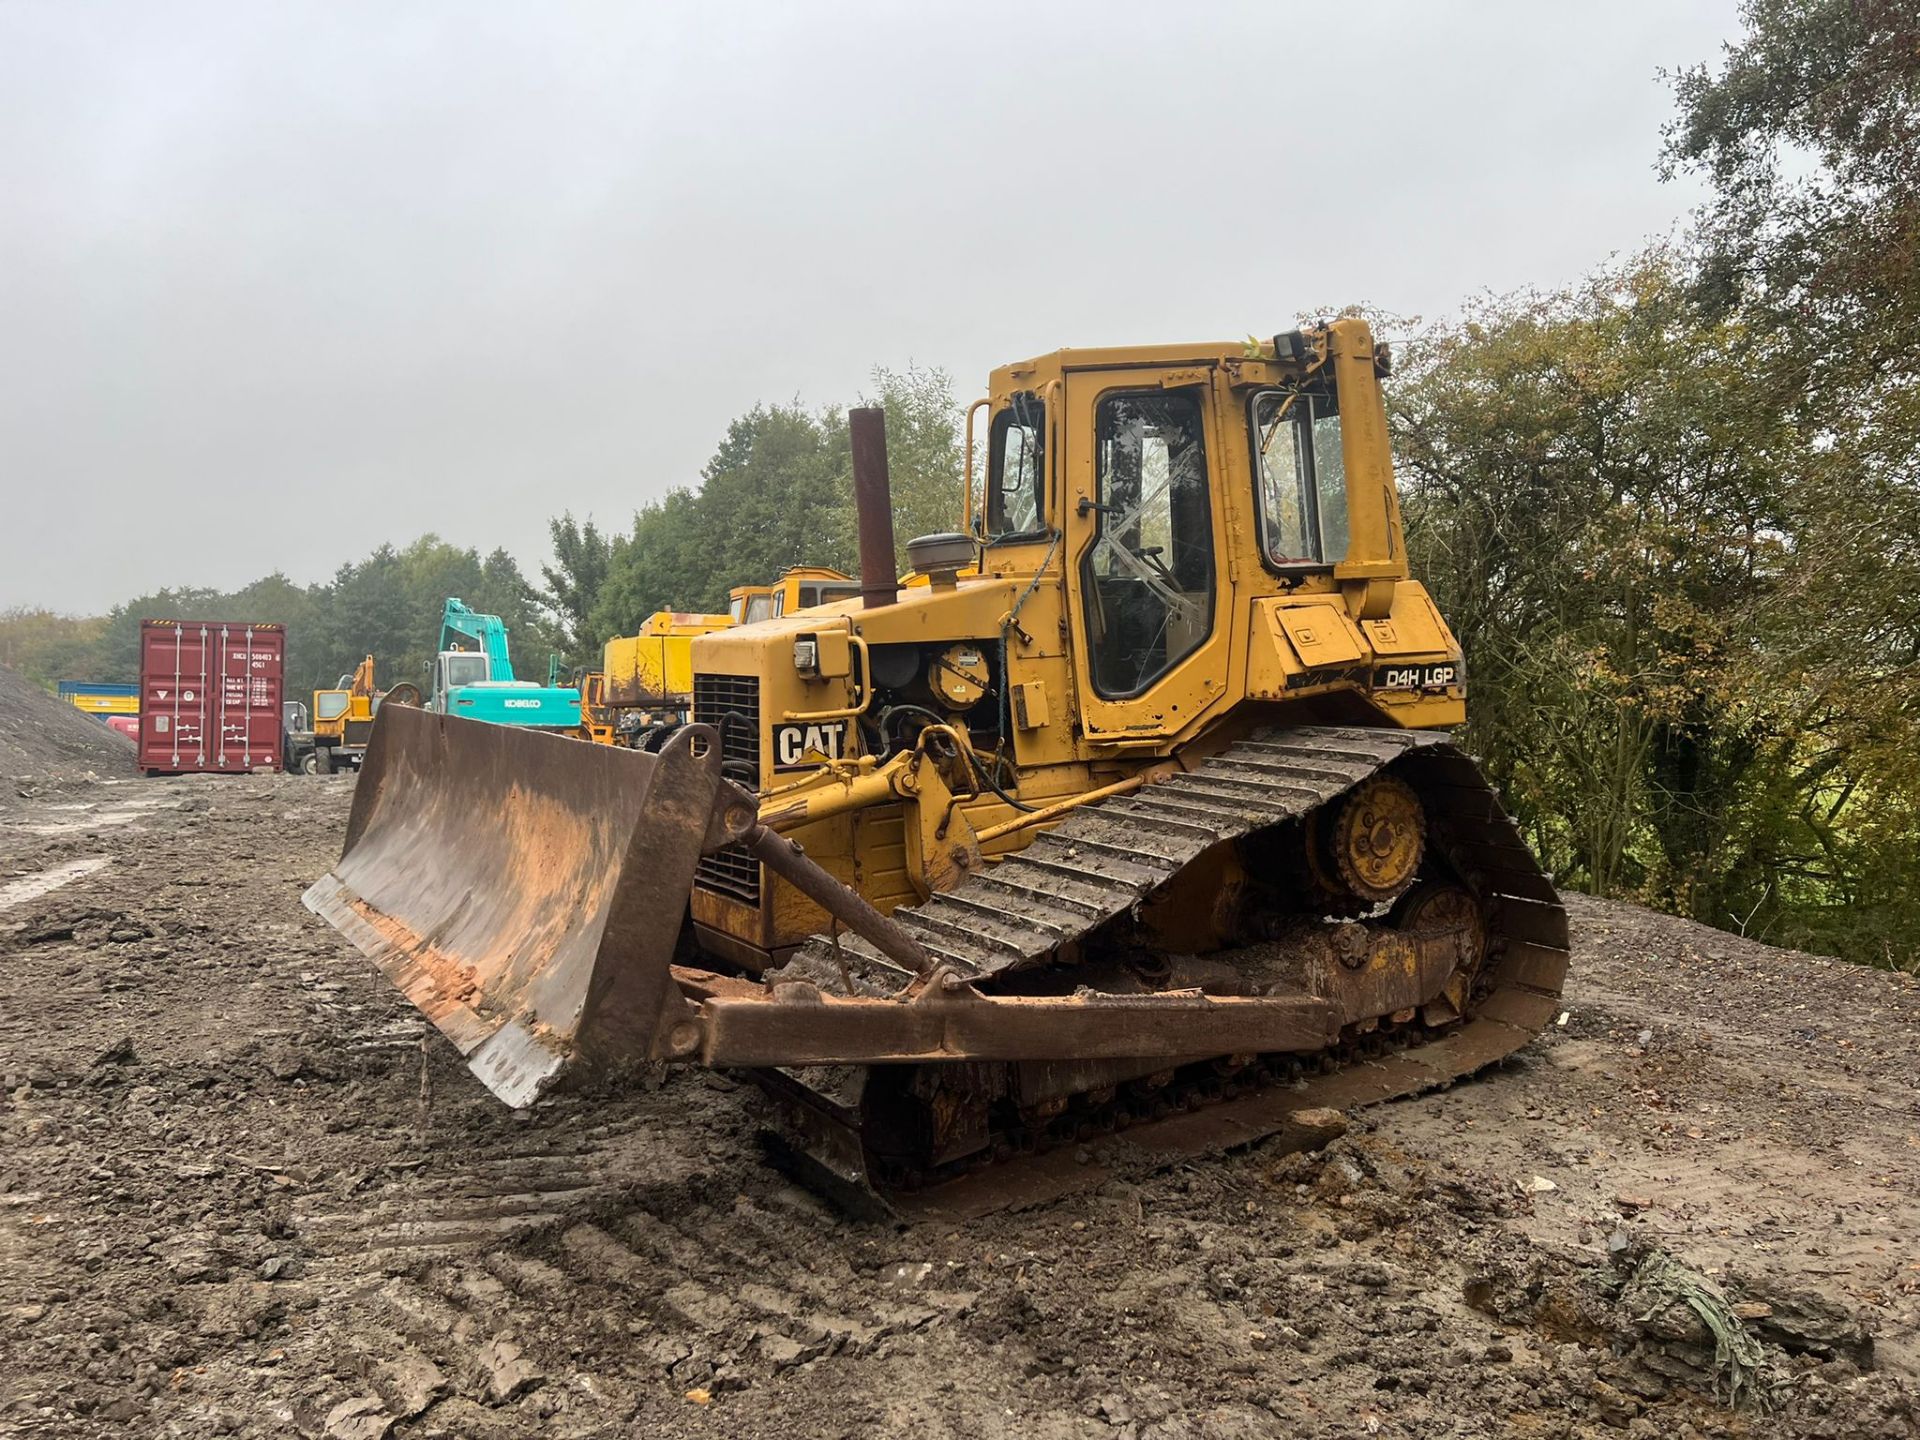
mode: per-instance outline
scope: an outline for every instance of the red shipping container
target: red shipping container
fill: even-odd
[[[137,767],[149,775],[202,772],[232,773],[282,768],[282,701],[286,635],[281,625],[146,619],[141,630],[140,732]]]

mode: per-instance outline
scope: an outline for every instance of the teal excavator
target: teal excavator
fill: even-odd
[[[520,728],[574,733],[580,725],[580,697],[577,689],[516,679],[510,659],[506,627],[500,617],[476,612],[455,597],[445,601],[438,651],[432,666],[431,693],[426,708],[434,712]]]

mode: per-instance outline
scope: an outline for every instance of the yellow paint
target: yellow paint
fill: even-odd
[[[662,611],[649,616],[636,635],[611,639],[603,648],[605,704],[609,711],[640,710],[642,725],[686,719],[690,711],[693,683],[691,641],[699,635],[796,612],[816,603],[821,594],[857,592],[858,585],[841,572],[825,567],[799,566],[789,568],[772,585],[743,585],[732,588],[728,614]],[[841,653],[839,669],[828,672],[842,677],[849,673]]]
[[[689,706],[693,683],[691,643],[694,638],[733,624],[727,615],[661,611],[647,618],[636,636],[611,639],[603,648],[606,704],[615,709],[635,708],[677,715]]]
[[[101,715],[136,715],[139,711],[139,696],[92,695],[76,694],[68,697],[75,707],[87,713]]]
[[[606,704],[606,677],[603,671],[588,671],[580,679],[581,708],[580,736],[594,743],[610,745],[617,743],[617,731],[612,712]]]

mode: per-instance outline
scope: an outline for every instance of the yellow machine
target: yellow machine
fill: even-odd
[[[772,585],[745,585],[733,587],[729,592],[729,615],[734,624],[751,624],[858,595],[860,588],[858,582],[841,572],[827,567],[796,566],[788,568]]]
[[[658,740],[690,719],[692,680],[691,646],[694,638],[734,624],[728,615],[661,611],[649,616],[635,636],[610,639],[603,649],[603,673],[600,698],[591,702],[583,688],[583,715],[591,708],[609,730],[608,742],[653,749]]]
[[[606,676],[603,670],[589,670],[578,674],[577,685],[580,695],[580,738],[599,744],[619,744],[616,712],[606,704]]]
[[[1524,1044],[1556,1007],[1568,937],[1556,894],[1474,765],[1442,732],[1465,716],[1460,647],[1407,565],[1380,384],[1389,364],[1361,321],[1344,320],[1252,344],[1061,351],[993,372],[981,493],[969,481],[963,533],[922,537],[907,547],[919,584],[896,580],[881,412],[851,414],[862,565],[859,598],[700,636],[690,644],[692,721],[654,755],[572,747],[429,716],[383,718],[340,864],[307,901],[366,951],[459,1046],[496,1095],[524,1105],[565,1074],[647,1059],[749,1069],[775,1099],[815,1177],[890,1194],[895,1205],[963,1212],[1004,1199],[1014,1176],[1053,1172],[993,1163],[1125,1127],[1145,1150],[1181,1152],[1256,1139],[1300,1107],[1407,1094],[1476,1070]]]
[[[377,711],[387,696],[375,688],[374,657],[369,653],[350,676],[342,675],[334,689],[313,691],[313,745],[302,766],[310,773],[328,774],[347,768],[357,768],[362,764]],[[392,691],[398,704],[420,705],[419,690],[411,684],[403,684]]]
[[[692,643],[697,637],[738,624],[755,623],[858,594],[859,584],[839,571],[823,567],[791,566],[773,584],[736,586],[729,593],[729,612],[724,615],[662,611],[649,616],[636,636],[611,639],[603,649],[604,676],[596,697],[589,697],[583,687],[583,717],[590,708],[598,718],[590,728],[583,720],[583,730],[592,739],[653,750],[675,729],[691,720],[692,684]]]

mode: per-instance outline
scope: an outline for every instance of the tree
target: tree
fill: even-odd
[[[562,638],[573,664],[580,667],[598,663],[598,653],[608,636],[599,632],[592,623],[592,611],[610,570],[614,538],[601,533],[591,518],[578,525],[570,511],[548,523],[555,556],[553,564],[541,566],[545,587],[539,599]]]
[[[1413,561],[1465,645],[1470,683],[1469,736],[1552,868],[1596,892],[1626,894],[1716,924],[1857,955],[1876,953],[1881,936],[1845,918],[1864,902],[1906,934],[1920,910],[1881,877],[1913,875],[1920,850],[1912,770],[1895,752],[1920,737],[1900,718],[1913,648],[1875,584],[1833,583],[1835,565],[1867,577],[1885,573],[1886,532],[1848,504],[1854,459],[1834,449],[1780,394],[1764,358],[1772,339],[1740,314],[1701,306],[1683,257],[1657,251],[1563,293],[1491,299],[1408,349],[1392,394]]]
[[[1748,32],[1725,52],[1718,71],[1701,64],[1674,77],[1679,114],[1665,129],[1664,161],[1668,171],[1695,170],[1710,182],[1714,197],[1697,220],[1703,291],[1724,307],[1742,304],[1769,320],[1792,342],[1782,351],[1823,392],[1910,381],[1920,363],[1920,12],[1907,0],[1747,0],[1741,11]]]
[[[49,689],[63,679],[113,683],[127,677],[101,670],[101,642],[107,623],[104,617],[74,617],[30,607],[14,607],[0,613],[0,661]]]
[[[882,405],[886,418],[890,478],[899,566],[906,570],[906,542],[921,535],[961,529],[963,521],[961,415],[953,396],[951,379],[944,370],[909,367],[904,372],[876,366],[870,377],[878,394],[861,402]],[[829,443],[842,451],[846,448],[844,416],[837,413],[830,418]]]
[[[857,567],[857,525],[853,503],[848,427],[845,410],[760,405],[732,422],[695,488],[678,488],[637,512],[630,532],[607,543],[604,573],[585,608],[586,620],[577,632],[598,644],[617,634],[631,634],[655,610],[722,611],[732,586],[770,582],[794,565],[826,566],[851,574]],[[953,529],[960,524],[962,460],[958,417],[946,372],[908,368],[905,372],[875,368],[873,399],[886,411],[897,564],[905,570],[905,544],[918,535]],[[574,607],[583,599],[593,565],[566,559],[577,540],[571,515],[551,522],[564,576],[548,571],[549,595]],[[585,550],[588,531],[580,531],[577,543]]]
[[[1891,757],[1920,748],[1920,619],[1910,598],[1920,591],[1920,13],[1906,0],[1749,0],[1742,12],[1746,32],[1715,68],[1700,66],[1675,77],[1679,113],[1666,132],[1665,164],[1704,175],[1714,195],[1697,219],[1697,293],[1765,337],[1753,360],[1772,380],[1772,404],[1794,417],[1811,441],[1804,461],[1779,476],[1794,560],[1776,595],[1766,654],[1781,684],[1804,689],[1826,747],[1815,765],[1834,790],[1833,812],[1814,827],[1823,855],[1804,885],[1830,901],[1812,942],[1857,947],[1911,920],[1916,858],[1912,764]]]
[[[850,467],[844,443],[844,421],[793,406],[759,406],[733,421],[695,489],[674,491],[637,513],[630,533],[613,543],[605,582],[590,614],[590,626],[598,635],[632,634],[647,615],[662,609],[719,612],[725,610],[728,589],[737,584],[770,582],[791,566],[805,564],[848,569],[854,552]]]

